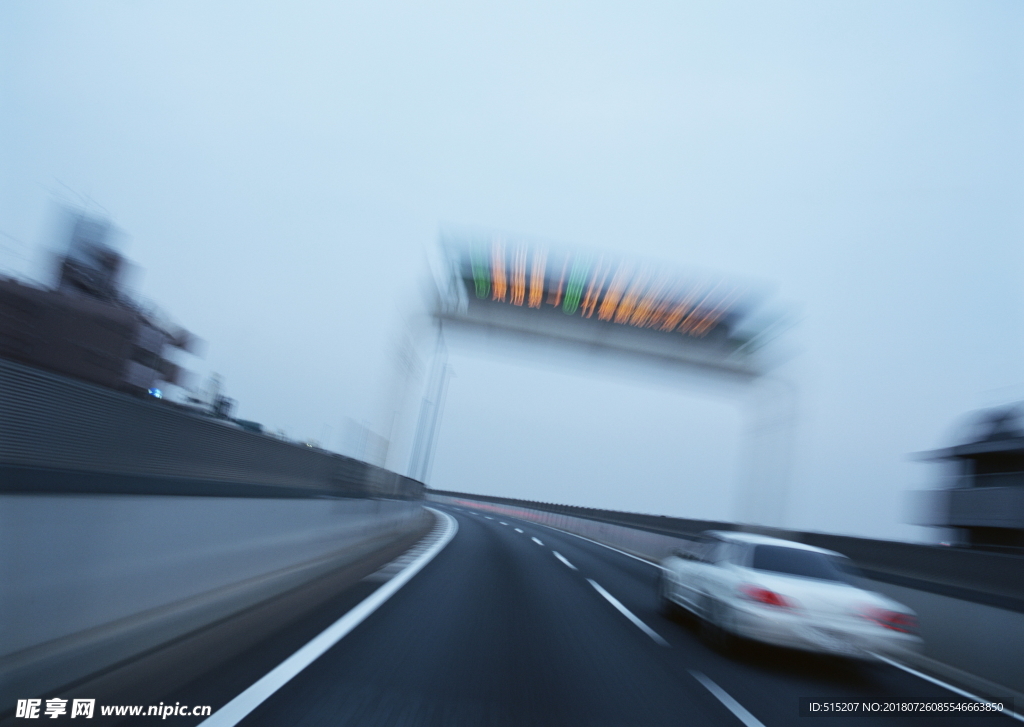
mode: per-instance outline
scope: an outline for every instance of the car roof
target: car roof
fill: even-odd
[[[732,531],[707,531],[702,535],[720,540],[755,545],[769,545],[804,550],[829,555],[836,555],[844,557],[840,553],[794,541],[751,533]]]

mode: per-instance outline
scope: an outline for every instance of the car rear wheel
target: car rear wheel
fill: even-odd
[[[701,621],[699,633],[702,640],[717,651],[726,655],[733,655],[738,651],[739,639],[724,626],[725,618],[725,609],[724,605],[705,596],[703,604],[703,609],[704,616]]]
[[[680,610],[678,606],[669,596],[669,587],[668,580],[663,571],[659,576],[659,583],[658,587],[659,599],[659,607],[662,614],[669,618],[673,618],[677,617]]]

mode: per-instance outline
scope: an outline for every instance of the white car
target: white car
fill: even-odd
[[[910,609],[886,597],[858,586],[850,560],[837,553],[791,541],[740,532],[709,531],[696,541],[662,561],[660,594],[666,610],[682,607],[700,619],[702,634],[716,645],[727,650],[734,646],[737,637],[805,651],[870,660],[872,653],[894,655],[921,648],[916,615]]]

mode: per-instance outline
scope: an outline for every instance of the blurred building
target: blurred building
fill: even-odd
[[[107,222],[79,215],[74,220],[66,253],[58,256],[54,288],[43,288],[8,278],[0,278],[0,356],[5,358],[104,386],[133,393],[146,393],[164,383],[183,385],[185,373],[167,357],[173,349],[193,350],[196,339],[184,329],[175,329],[157,320],[123,291],[121,279],[126,266],[124,258],[107,244],[110,228]]]
[[[961,533],[962,544],[977,548],[1007,550],[1024,550],[1024,424],[1020,407],[983,411],[976,421],[976,432],[969,441],[953,447],[925,453],[925,458],[952,463],[956,472],[953,487],[936,493],[933,522],[929,524],[955,529]]]

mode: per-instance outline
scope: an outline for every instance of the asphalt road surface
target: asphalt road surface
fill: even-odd
[[[834,717],[800,717],[800,699],[863,704],[967,701],[950,691],[889,665],[848,663],[765,648],[747,649],[738,656],[725,655],[704,644],[688,620],[661,614],[657,596],[657,567],[587,540],[527,522],[451,507],[435,506],[456,518],[459,532],[432,561],[359,624],[238,722],[245,727],[366,726],[645,726],[649,725],[802,726],[1020,724],[1006,715],[857,714]],[[211,704],[215,712],[386,583],[378,577],[349,590],[305,620],[164,699],[166,703]],[[197,725],[200,719],[171,717],[171,725]]]

